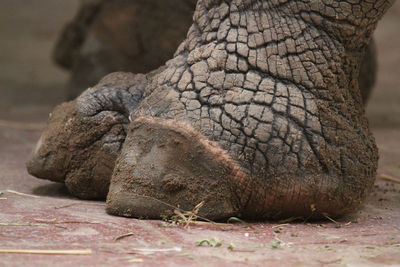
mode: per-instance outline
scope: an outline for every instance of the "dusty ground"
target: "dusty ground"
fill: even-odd
[[[278,264],[308,266],[341,266],[400,265],[400,184],[387,181],[381,177],[400,177],[400,2],[398,1],[380,24],[376,33],[379,56],[379,71],[377,84],[367,111],[381,154],[377,182],[374,191],[360,211],[337,222],[306,222],[283,224],[270,222],[250,224],[258,230],[232,225],[192,225],[187,229],[154,221],[145,221],[107,216],[104,211],[104,203],[77,200],[69,196],[62,186],[30,177],[25,171],[24,162],[40,134],[40,130],[52,108],[64,98],[63,86],[68,75],[53,66],[50,59],[50,52],[57,33],[65,22],[72,16],[79,0],[47,0],[27,1],[0,0],[0,90],[1,94],[0,103],[0,189],[3,193],[0,197],[0,249],[56,249],[91,250],[91,255],[72,256],[58,255],[7,254],[0,252],[0,266],[50,266],[93,265],[151,265],[158,263],[169,265],[267,265],[274,266]],[[211,238],[223,239],[221,247],[198,247],[196,240]],[[115,237],[128,233],[133,234],[114,242]],[[13,190],[34,196],[19,195],[6,190]],[[234,250],[228,249],[231,242]]]

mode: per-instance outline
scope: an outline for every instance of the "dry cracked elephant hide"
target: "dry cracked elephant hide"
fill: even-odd
[[[177,50],[173,58],[160,68],[147,74],[114,73],[105,77],[94,87],[87,90],[76,99],[58,106],[50,116],[47,127],[40,139],[27,165],[30,173],[38,177],[64,183],[73,195],[86,199],[107,198],[107,212],[115,215],[144,218],[157,218],[173,214],[173,206],[189,211],[203,201],[199,214],[210,219],[221,219],[232,216],[256,219],[294,217],[319,218],[325,216],[339,216],[353,211],[360,206],[374,183],[378,157],[376,145],[365,117],[358,82],[361,61],[377,22],[393,1],[331,1],[199,0],[186,38]]]
[[[165,63],[173,54],[176,48],[180,44],[192,22],[193,11],[198,0],[141,0],[84,0],[75,18],[63,30],[55,47],[53,57],[58,65],[71,71],[70,78],[66,88],[66,95],[68,100],[75,98],[84,90],[95,85],[104,76],[112,72],[119,71],[138,73],[145,73],[152,70]],[[359,82],[363,102],[366,103],[376,79],[376,53],[373,39],[366,50],[361,66]]]

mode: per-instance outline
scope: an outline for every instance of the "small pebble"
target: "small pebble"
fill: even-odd
[[[245,237],[249,237],[249,233],[245,233],[245,235],[244,233]]]

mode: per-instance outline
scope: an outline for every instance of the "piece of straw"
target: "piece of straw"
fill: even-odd
[[[92,253],[93,252],[89,249],[85,250],[50,250],[22,249],[0,249],[0,253],[9,253],[28,254],[37,254],[56,255],[91,255]]]
[[[35,198],[39,198],[39,196],[32,195],[19,192],[12,190],[8,190],[10,189],[6,190],[6,192],[22,196],[32,197]]]
[[[389,175],[383,174],[381,174],[380,177],[382,179],[397,183],[400,183],[400,179]]]

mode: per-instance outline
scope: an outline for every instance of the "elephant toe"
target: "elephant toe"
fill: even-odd
[[[237,177],[237,171],[222,150],[206,142],[204,137],[187,126],[171,121],[145,117],[141,117],[135,120],[128,132],[124,147],[115,167],[107,199],[107,213],[129,217],[148,218],[159,218],[164,215],[168,216],[173,215],[174,209],[179,208],[188,211],[194,209],[200,202],[204,204],[199,211],[199,215],[211,219],[222,219],[238,214],[240,205],[234,191],[234,181]]]

